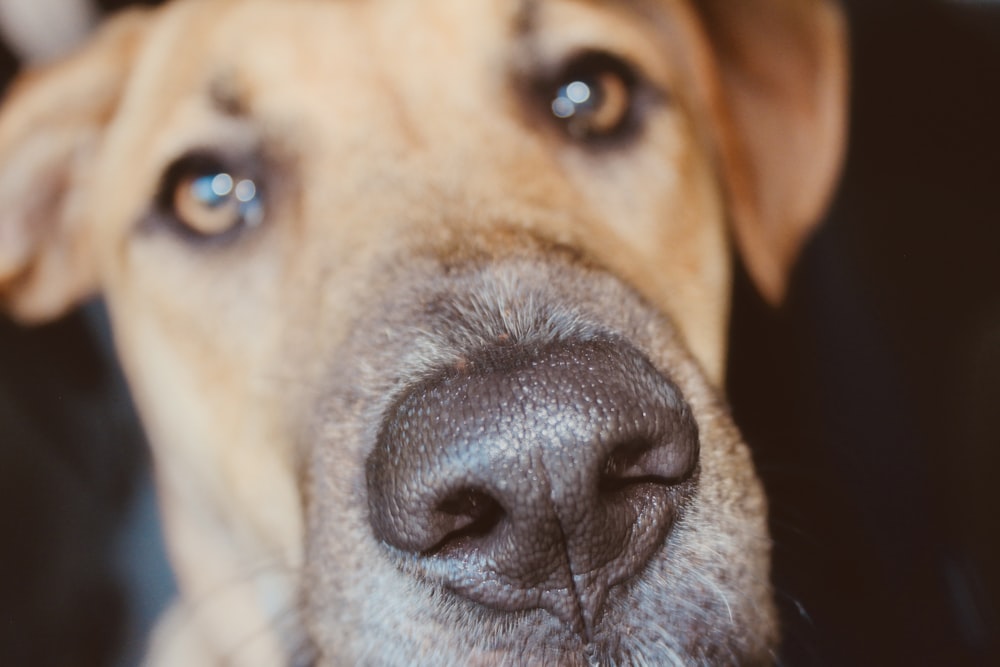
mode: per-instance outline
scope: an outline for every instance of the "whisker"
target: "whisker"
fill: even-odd
[[[735,618],[730,604],[725,592],[720,586],[709,577],[699,572],[693,571],[694,576],[713,592],[725,604],[731,626],[736,626]],[[739,592],[732,591],[737,594]]]

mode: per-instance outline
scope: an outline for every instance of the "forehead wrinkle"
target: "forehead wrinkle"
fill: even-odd
[[[650,4],[650,0],[566,0],[567,2],[599,8],[604,8],[610,10],[624,8],[631,11],[636,11],[643,8],[647,8]]]
[[[654,0],[523,0],[517,12],[515,26],[517,35],[522,36],[535,32],[539,29],[542,4],[546,2],[567,5],[575,5],[588,8],[594,11],[600,10],[616,13],[630,13],[642,18],[648,18],[654,13],[654,9],[659,5],[668,4]]]

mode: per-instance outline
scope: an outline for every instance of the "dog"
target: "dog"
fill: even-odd
[[[152,445],[167,542],[181,594],[156,631],[147,660],[153,665],[521,665],[766,664],[774,661],[780,633],[771,588],[766,499],[722,397],[732,250],[736,248],[763,296],[780,301],[797,252],[827,202],[842,156],[846,76],[844,24],[838,7],[825,0],[631,0],[614,4],[580,0],[179,0],[160,8],[129,11],[111,20],[77,55],[22,76],[0,112],[0,295],[7,310],[25,323],[44,321],[99,293],[107,303],[119,354]]]

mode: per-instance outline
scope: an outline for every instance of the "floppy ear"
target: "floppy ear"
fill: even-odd
[[[0,304],[24,322],[53,318],[96,290],[95,268],[89,253],[85,214],[88,176],[106,128],[118,104],[136,44],[149,15],[144,11],[131,11],[113,20],[78,54],[62,62],[29,73],[17,81],[0,108]]]
[[[719,72],[720,163],[729,189],[732,222],[737,242],[749,271],[762,294],[774,304],[784,296],[789,272],[807,235],[822,214],[838,176],[846,130],[847,64],[847,35],[842,13],[833,0],[695,0],[715,55]]]

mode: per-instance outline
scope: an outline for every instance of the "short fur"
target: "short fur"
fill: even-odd
[[[838,9],[822,0],[639,0],[609,3],[570,0],[179,0],[159,10],[131,12],[113,20],[78,56],[26,76],[7,98],[0,123],[0,298],[24,322],[51,318],[96,292],[107,300],[121,357],[153,446],[167,539],[182,595],[158,630],[150,664],[333,665],[753,664],[771,662],[779,634],[770,588],[766,504],[748,453],[721,400],[732,238],[765,295],[778,300],[804,233],[820,214],[836,173],[843,131],[844,35]],[[411,384],[488,346],[609,336],[628,340],[680,388],[699,425],[701,456],[696,490],[663,546],[640,574],[613,589],[585,639],[543,610],[504,613],[484,608],[407,572],[375,537],[369,524],[364,469],[386,409]],[[624,59],[658,95],[638,109],[642,127],[629,138],[606,143],[579,141],[558,127],[537,84],[583,49]],[[161,188],[170,163],[192,150],[215,152],[250,171],[266,192],[264,223],[231,239],[196,239],[164,218]]]

